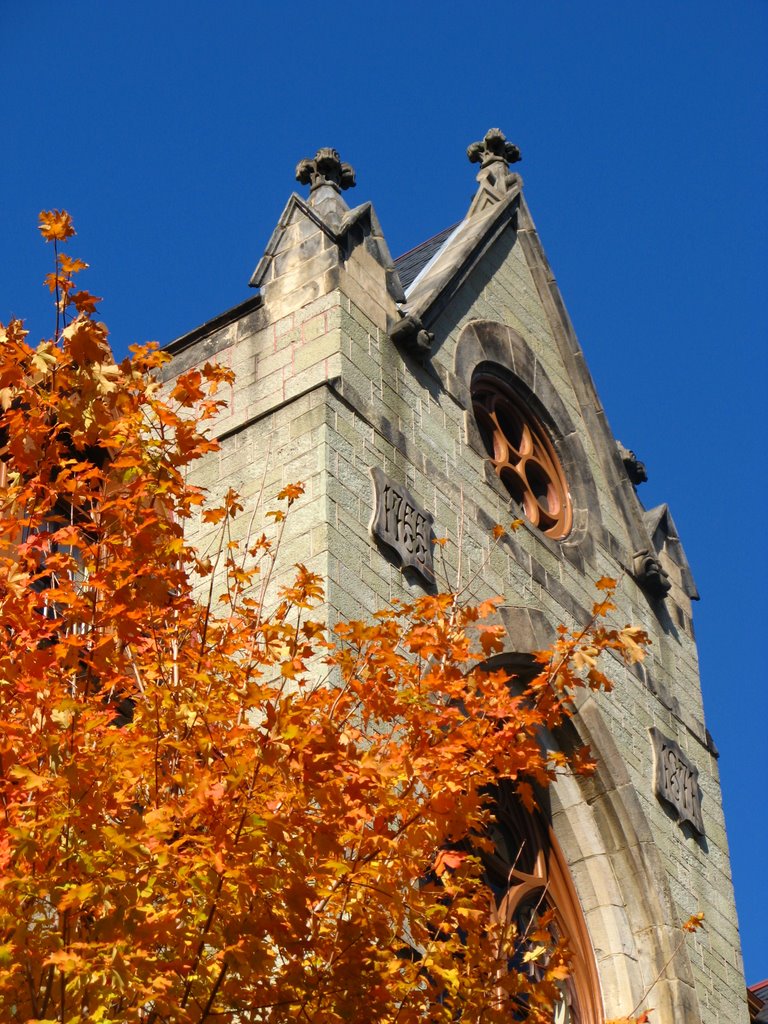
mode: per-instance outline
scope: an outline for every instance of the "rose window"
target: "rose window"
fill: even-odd
[[[473,410],[492,465],[497,475],[532,525],[548,536],[557,539],[565,537],[571,528],[572,517],[570,498],[561,465],[546,431],[538,419],[513,390],[497,377],[490,374],[480,374],[473,381],[472,390]]]

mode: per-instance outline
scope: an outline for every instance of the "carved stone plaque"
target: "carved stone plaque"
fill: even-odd
[[[688,820],[699,834],[704,835],[704,826],[701,809],[702,794],[698,782],[698,769],[690,762],[676,742],[666,737],[657,728],[651,728],[650,732],[653,740],[655,756],[655,793],[673,806],[677,813],[679,822]]]
[[[392,480],[378,466],[370,469],[374,485],[374,509],[370,530],[377,539],[395,551],[404,567],[410,567],[417,571],[429,585],[434,584],[432,530],[433,516],[419,505],[408,489]]]

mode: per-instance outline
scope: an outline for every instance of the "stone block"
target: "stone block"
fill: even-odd
[[[315,313],[312,317],[303,320],[301,327],[301,340],[302,344],[307,344],[327,333],[327,317],[325,311]]]
[[[317,229],[310,233],[297,244],[284,248],[282,252],[275,255],[272,266],[272,278],[278,278],[287,273],[295,270],[302,264],[319,254],[325,247],[326,235]]]
[[[369,319],[372,324],[383,331],[387,331],[388,315],[393,319],[396,317],[394,303],[377,293],[369,291],[348,275],[343,278],[342,287],[343,293],[352,305]]]
[[[292,370],[293,374],[297,374],[316,364],[321,363],[335,355],[341,355],[340,348],[340,336],[338,332],[325,335],[321,333],[313,335],[316,340],[307,339],[301,347],[294,350]]]
[[[300,246],[305,241],[320,233],[316,224],[304,216],[300,217],[283,229],[275,250],[277,254],[284,253]]]

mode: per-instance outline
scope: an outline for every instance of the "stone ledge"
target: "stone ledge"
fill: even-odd
[[[163,347],[162,350],[175,357],[201,340],[233,322],[237,321],[263,305],[263,299],[261,295],[251,297],[172,341]],[[171,365],[174,367],[174,377],[178,371],[175,369],[176,365],[176,358]],[[212,352],[218,351],[213,347]]]

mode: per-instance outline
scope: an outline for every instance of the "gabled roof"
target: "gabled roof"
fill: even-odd
[[[460,222],[407,253],[396,262],[396,269],[409,269],[412,274],[409,285],[402,281],[406,294],[405,301],[408,313],[419,318],[425,327],[433,323],[491,246],[514,218],[520,202],[522,182],[518,175],[510,175],[508,191],[496,196],[496,201],[477,212],[472,212]]]
[[[459,224],[453,224],[396,259],[395,266],[399,274],[401,283],[406,291],[434,256],[439,252],[443,245]]]
[[[750,1020],[756,1024],[762,1024],[768,1020],[768,980],[747,987],[747,991],[750,1014]]]
[[[615,492],[624,509],[630,552],[640,552],[652,547],[657,553],[663,548],[680,571],[682,589],[690,599],[697,600],[699,594],[672,517],[666,504],[646,513],[615,451],[615,444],[554,278],[522,195],[522,179],[515,173],[503,177],[503,188],[497,183],[490,188],[488,177],[478,176],[480,188],[465,218],[423,242],[396,260],[395,265],[405,292],[405,302],[400,308],[401,315],[424,333],[429,330],[484,256],[508,228],[515,231],[550,316],[555,337],[580,399],[582,410],[591,429],[604,432],[605,444],[598,447],[612,456],[603,460],[609,480],[616,480]],[[397,327],[391,336],[396,340]]]

